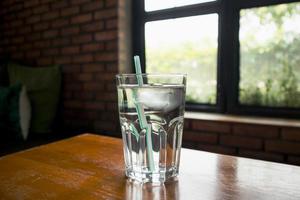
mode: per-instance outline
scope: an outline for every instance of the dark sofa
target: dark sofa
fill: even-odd
[[[15,137],[14,133],[10,133],[9,131],[5,130],[0,130],[0,156],[6,155],[11,153],[30,148],[36,146],[48,143],[68,137],[69,136],[71,135],[66,134],[62,134],[62,131],[60,131],[59,117],[57,117],[57,118],[53,132],[45,134],[37,134],[29,133],[27,140],[25,142],[23,139],[17,138]],[[9,86],[9,81],[7,69],[6,65],[8,64],[7,59],[0,59],[0,87],[5,87]],[[61,113],[61,109],[60,108],[58,114],[60,117],[59,113]]]

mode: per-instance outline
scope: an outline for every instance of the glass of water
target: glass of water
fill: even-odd
[[[184,116],[186,81],[186,75],[182,74],[121,74],[116,76],[117,80],[118,100],[119,114],[123,143],[125,163],[125,172],[127,177],[140,182],[163,182],[170,178],[178,175],[180,159],[180,154],[182,139]]]

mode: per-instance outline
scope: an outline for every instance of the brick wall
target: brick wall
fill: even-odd
[[[185,130],[183,136],[183,146],[206,151],[252,158],[278,162],[300,165],[300,127],[290,127],[282,125],[264,125],[249,123],[242,123],[206,120],[194,119],[185,119]]]
[[[117,0],[69,0],[65,1],[59,0],[1,0],[0,5],[0,57],[8,55],[14,60],[20,61],[24,63],[36,66],[46,66],[52,64],[60,64],[63,68],[64,79],[63,80],[63,116],[65,128],[69,130],[101,132],[115,132],[118,128],[118,124],[116,108],[116,98],[114,77],[118,70],[118,57],[120,57],[118,49],[118,36],[122,33],[119,29],[118,16],[119,10]]]

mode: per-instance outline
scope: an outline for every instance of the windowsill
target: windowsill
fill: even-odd
[[[223,114],[210,113],[196,112],[185,112],[185,118],[188,119],[195,119],[211,121],[225,122],[238,123],[256,124],[263,125],[280,126],[291,127],[295,127],[300,128],[300,120],[290,119],[275,118],[244,116],[235,115]]]

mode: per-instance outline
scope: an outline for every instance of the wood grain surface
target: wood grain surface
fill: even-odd
[[[9,155],[0,158],[0,199],[6,200],[15,199],[67,199],[71,200],[78,199],[131,199],[154,199],[185,200],[202,199],[207,200],[226,199],[235,200],[252,199],[256,200],[261,199],[284,199],[300,199],[300,167],[275,163],[222,155],[186,149],[182,149],[180,176],[161,185],[141,184],[134,183],[126,179],[124,171],[122,144],[120,139],[113,138],[90,134],[84,134],[79,136]]]

